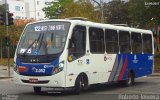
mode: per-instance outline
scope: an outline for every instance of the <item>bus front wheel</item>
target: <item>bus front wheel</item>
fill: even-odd
[[[41,94],[41,87],[33,87],[35,93],[39,94],[40,92]]]
[[[82,74],[83,75],[80,75],[77,79],[75,83],[74,94],[80,94],[80,91],[83,90],[87,90],[88,88],[88,80],[87,76]]]

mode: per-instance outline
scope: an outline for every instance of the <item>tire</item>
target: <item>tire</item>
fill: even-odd
[[[41,87],[33,87],[35,93],[40,94],[41,92]]]
[[[74,91],[73,90],[74,94],[79,95],[81,90],[81,84],[80,86],[81,82],[79,77],[76,81]]]
[[[79,95],[82,90],[87,90],[88,88],[88,81],[87,77],[85,77],[82,75],[80,75],[77,79],[75,83],[74,94]]]

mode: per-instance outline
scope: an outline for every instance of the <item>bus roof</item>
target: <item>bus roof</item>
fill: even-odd
[[[77,20],[63,19],[51,19],[47,20],[43,20],[35,22],[33,22],[26,25],[37,23],[44,22],[55,21],[59,21],[70,22],[71,24],[75,24],[80,25],[93,27],[102,28],[110,29],[117,30],[128,31],[133,32],[144,33],[148,34],[152,34],[152,31],[150,30],[146,30],[142,29],[134,28],[123,26],[118,26],[110,24],[98,23],[89,21],[81,20]]]

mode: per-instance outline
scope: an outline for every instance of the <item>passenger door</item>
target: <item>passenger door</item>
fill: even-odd
[[[85,62],[86,58],[85,53],[86,55],[86,28],[87,27],[78,25],[74,27],[73,30],[71,38],[69,41],[68,50],[68,56],[67,60],[68,58],[67,65],[67,75],[66,80],[67,86],[74,86],[75,81],[73,80],[76,80],[78,74],[82,72],[86,72],[86,70],[88,70]]]

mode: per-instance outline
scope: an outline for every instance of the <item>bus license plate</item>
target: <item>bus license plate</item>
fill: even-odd
[[[31,83],[38,83],[38,79],[36,78],[30,78],[29,81]]]

